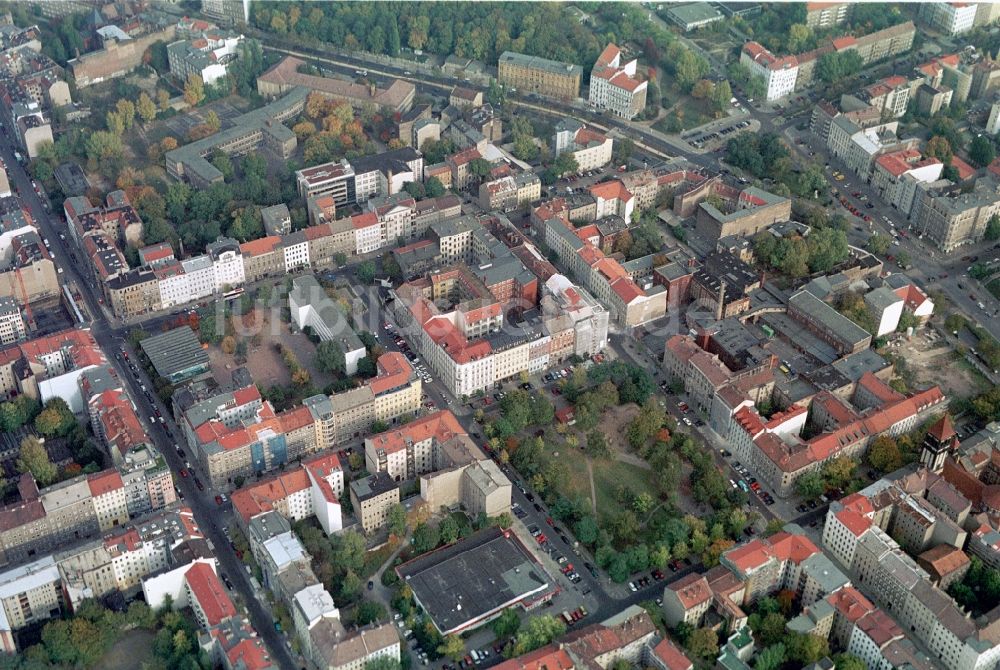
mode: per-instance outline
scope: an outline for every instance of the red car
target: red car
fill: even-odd
[[[223,503],[223,501],[220,495],[216,495],[214,499],[215,499],[215,501],[218,505],[222,505]]]
[[[548,517],[547,516],[546,521],[550,526],[554,526],[554,519],[553,521],[552,517]]]
[[[180,476],[184,478],[188,477],[188,473],[186,469],[182,468],[179,472]]]

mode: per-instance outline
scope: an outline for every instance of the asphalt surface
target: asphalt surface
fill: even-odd
[[[219,510],[211,490],[199,491],[192,477],[182,478],[177,474],[184,466],[173,445],[183,440],[171,438],[167,430],[178,437],[182,435],[170,419],[171,413],[154,395],[151,400],[141,389],[142,385],[151,390],[153,385],[140,369],[138,377],[117,356],[127,334],[127,329],[117,329],[109,323],[92,279],[80,270],[86,264],[74,262],[71,252],[82,258],[68,234],[66,221],[59,217],[61,209],[51,215],[45,209],[40,198],[33,189],[29,175],[14,159],[12,148],[5,142],[0,148],[0,152],[7,164],[9,180],[18,189],[22,204],[29,210],[43,237],[49,240],[54,261],[63,272],[58,277],[64,282],[74,282],[79,289],[92,320],[89,325],[92,334],[114,368],[137,407],[140,418],[146,425],[150,436],[166,460],[174,474],[174,481],[182,493],[186,504],[191,508],[202,532],[212,544],[222,573],[227,575],[247,610],[251,622],[268,647],[272,660],[281,668],[302,667],[301,661],[294,660],[285,644],[287,640],[274,629],[274,620],[254,591],[242,563],[231,549],[221,527],[216,524]],[[155,416],[158,409],[166,421],[166,425],[149,425],[149,417]],[[65,234],[66,241],[60,240],[59,233]]]

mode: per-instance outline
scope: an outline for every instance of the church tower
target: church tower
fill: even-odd
[[[945,460],[949,453],[958,447],[957,435],[950,417],[946,414],[929,429],[922,446],[920,461],[923,466],[936,473],[941,473]]]

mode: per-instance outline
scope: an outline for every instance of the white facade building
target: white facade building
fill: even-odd
[[[753,76],[763,78],[767,89],[766,100],[771,101],[780,99],[794,92],[798,74],[799,66],[795,56],[789,56],[782,58],[778,58],[757,42],[752,41],[745,44],[741,52],[740,62],[748,68]]]

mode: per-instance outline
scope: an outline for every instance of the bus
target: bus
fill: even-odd
[[[238,287],[223,294],[223,299],[227,302],[235,299],[240,297],[246,290],[242,287]]]

